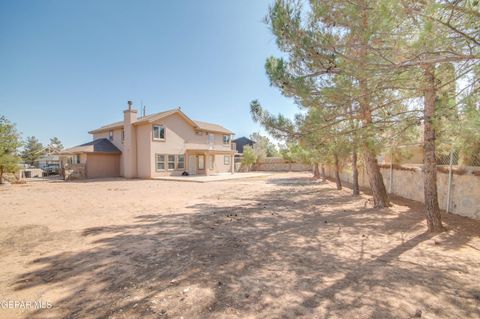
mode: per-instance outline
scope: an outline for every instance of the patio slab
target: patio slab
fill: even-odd
[[[175,181],[190,182],[205,183],[219,181],[239,179],[248,178],[261,177],[273,175],[271,173],[259,172],[248,172],[246,173],[240,173],[220,175],[200,176],[171,176],[157,177],[153,179],[158,180],[164,180]]]

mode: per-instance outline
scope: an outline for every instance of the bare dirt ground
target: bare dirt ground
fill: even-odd
[[[311,318],[480,318],[480,222],[452,215],[444,216],[449,232],[434,236],[427,234],[421,204],[396,198],[391,209],[372,209],[367,196],[352,197],[349,190],[337,191],[332,183],[315,181],[306,174],[277,174],[267,177],[202,184],[182,182],[142,180],[102,180],[86,182],[41,182],[0,188],[0,300],[42,300],[53,304],[52,309],[32,310],[0,309],[0,318]]]

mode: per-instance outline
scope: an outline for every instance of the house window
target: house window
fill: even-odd
[[[165,155],[162,155],[156,154],[156,170],[158,171],[165,170]]]
[[[175,168],[175,155],[168,155],[168,170],[174,170]]]
[[[185,159],[184,155],[178,155],[177,164],[177,168],[180,169],[184,169],[185,167]]]
[[[68,161],[69,164],[80,164],[80,155],[72,155],[74,156],[70,156],[67,161]]]
[[[164,140],[165,138],[165,129],[163,126],[159,125],[154,125],[153,128],[153,139],[156,140]]]
[[[199,155],[198,158],[198,169],[202,170],[205,169],[205,162],[204,164],[205,159],[204,155]]]
[[[109,131],[109,140],[112,141],[113,141],[113,131],[111,131],[113,130]]]
[[[224,135],[223,138],[223,143],[225,144],[229,144],[230,142],[230,135]]]
[[[170,170],[180,169],[184,169],[185,167],[185,157],[183,154],[179,155],[172,155],[156,154],[155,158],[156,162],[156,170],[159,171],[163,171],[167,169]]]
[[[121,136],[122,144],[124,142],[125,138],[125,132],[122,128]]]
[[[215,158],[213,154],[211,157],[210,155],[209,168],[210,170],[214,170],[214,158]]]
[[[226,165],[230,165],[231,161],[231,156],[224,156],[224,164]]]
[[[214,134],[210,133],[208,133],[208,143],[210,144],[214,144]]]

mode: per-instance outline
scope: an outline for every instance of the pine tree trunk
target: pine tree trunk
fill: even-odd
[[[0,184],[3,184],[3,176],[4,172],[3,168],[0,168]]]
[[[369,148],[368,144],[364,144],[364,152],[363,154],[368,178],[370,187],[372,192],[374,203],[374,208],[382,208],[390,206],[390,204],[388,196],[378,164],[377,160],[374,153]]]
[[[319,179],[320,177],[319,165],[318,163],[314,163],[314,177],[315,179]]]
[[[335,164],[335,168],[336,186],[338,190],[341,190],[342,188],[342,186],[339,171],[340,170],[339,165],[339,161],[338,156],[335,152],[334,156]]]
[[[357,158],[357,151],[356,146],[354,146],[352,156],[352,170],[353,174],[352,178],[353,184],[353,194],[354,196],[358,196],[360,194],[359,189],[358,175]]]
[[[363,156],[370,187],[372,192],[375,208],[382,208],[390,206],[389,198],[383,180],[375,153],[370,149],[369,141],[371,138],[369,130],[372,124],[372,116],[370,108],[370,103],[368,95],[368,88],[366,80],[363,79],[359,81],[360,93],[361,94],[360,103],[363,127],[367,129],[363,130],[366,132],[363,138],[365,140],[362,146],[363,148]]]
[[[432,123],[435,116],[435,106],[436,102],[435,89],[435,72],[434,65],[426,65],[424,68],[425,85],[424,98],[424,180],[424,192],[425,210],[428,228],[430,232],[442,232],[444,229],[442,223],[438,201],[437,188],[436,167],[435,144],[435,130]]]
[[[321,164],[321,171],[322,177],[322,181],[326,181],[327,177],[326,176],[325,168],[324,164]]]
[[[381,208],[390,206],[390,202],[389,199],[378,164],[375,153],[371,149],[369,145],[372,133],[370,129],[372,125],[372,116],[370,102],[370,93],[368,85],[368,75],[365,70],[367,69],[366,64],[368,60],[368,32],[364,31],[369,29],[368,15],[370,10],[366,4],[366,1],[362,1],[361,4],[362,23],[363,27],[358,36],[361,44],[359,52],[360,59],[359,68],[365,72],[360,75],[358,79],[360,96],[359,97],[359,103],[361,119],[365,134],[363,137],[364,142],[362,146],[363,148],[363,156],[369,182],[373,197],[375,208]]]

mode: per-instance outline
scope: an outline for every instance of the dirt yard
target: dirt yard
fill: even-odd
[[[306,174],[299,173],[201,184],[186,182],[139,180],[102,180],[86,182],[40,182],[0,188],[0,306],[0,318],[300,318],[480,318],[480,222],[452,215],[444,216],[449,232],[436,236],[428,235],[421,206],[413,202],[396,199],[391,209],[372,209],[367,196],[352,197],[349,190],[336,191],[333,183],[314,181]],[[7,301],[48,301],[53,307],[39,310],[7,309]]]

